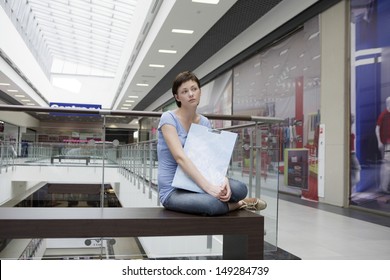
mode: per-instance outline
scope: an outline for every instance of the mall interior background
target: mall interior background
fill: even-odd
[[[258,34],[261,22],[247,30],[236,39],[246,41],[249,46],[254,39],[257,43],[249,54],[244,47],[238,60],[230,53],[227,59],[223,51],[194,70],[202,80],[202,101],[199,107],[199,113],[247,115],[283,118],[281,126],[269,127],[273,135],[278,135],[280,142],[274,144],[283,152],[261,154],[262,166],[270,174],[278,177],[279,191],[313,201],[344,207],[351,207],[386,215],[390,214],[389,195],[379,189],[381,167],[386,164],[378,150],[375,135],[375,127],[378,115],[385,109],[385,99],[389,97],[388,82],[388,48],[390,37],[383,27],[389,24],[390,3],[384,0],[340,1],[316,15],[306,16],[303,22],[271,42]],[[101,129],[98,125],[89,132],[80,132],[76,129],[60,133],[52,129],[38,129],[18,124],[12,116],[0,111],[2,142],[13,143],[18,157],[24,157],[22,143],[59,142],[66,140],[101,140]],[[131,129],[108,129],[105,136],[107,141],[119,140],[121,144],[146,141],[156,139],[158,118],[140,118],[138,127]],[[175,108],[169,91],[146,109],[160,112]],[[357,176],[351,166],[350,151],[355,153],[360,166]],[[214,120],[213,125],[218,128],[240,124],[236,122]],[[241,161],[244,172],[249,165],[244,155]],[[4,192],[2,198],[3,203],[10,199],[11,193]],[[250,133],[249,129],[241,135],[243,143]],[[217,59],[225,62],[214,66]],[[210,77],[211,69],[218,72]],[[319,148],[320,139],[325,143]],[[319,159],[322,152],[325,158]]]

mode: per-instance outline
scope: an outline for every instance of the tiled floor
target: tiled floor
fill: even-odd
[[[346,209],[334,206],[303,200],[296,196],[280,194],[279,205],[278,240],[278,247],[277,251],[267,251],[264,256],[266,260],[382,260],[390,260],[390,218],[387,216],[380,216],[360,210],[350,208]],[[212,257],[198,257],[188,259],[215,259]]]
[[[282,194],[279,202],[278,247],[304,260],[357,260],[359,259],[390,260],[390,217],[380,216],[354,209],[347,209],[301,200],[300,198]],[[283,258],[284,254],[279,256]]]

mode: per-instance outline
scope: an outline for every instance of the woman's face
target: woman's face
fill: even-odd
[[[175,96],[177,101],[181,102],[181,106],[183,107],[193,106],[197,106],[199,103],[200,99],[201,91],[198,85],[195,81],[190,80],[186,82],[185,82],[178,88],[177,93]]]

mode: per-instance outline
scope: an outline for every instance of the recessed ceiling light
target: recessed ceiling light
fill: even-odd
[[[10,86],[10,84],[8,83],[0,83],[0,86]]]
[[[288,51],[288,49],[286,49],[280,52],[280,56],[281,56],[287,53]]]
[[[320,31],[316,32],[310,35],[308,39],[309,40],[310,40],[318,36],[320,32],[318,32]]]
[[[128,103],[132,103],[136,101],[132,100],[127,100],[124,102]]]
[[[174,33],[189,34],[193,34],[194,31],[193,30],[177,29],[172,29],[173,34]]]
[[[164,68],[165,66],[166,65],[154,64],[149,64],[149,67],[158,68]]]
[[[138,98],[140,97],[136,96],[129,95],[128,98]]]
[[[11,92],[20,92],[18,90],[14,89],[9,89],[6,91]]]
[[[32,106],[37,105],[34,103],[27,103],[27,105]]]
[[[169,50],[162,49],[158,50],[159,53],[174,54],[178,53],[177,52],[176,50]]]
[[[316,56],[315,56],[311,59],[314,60],[315,60],[321,57],[322,56],[318,55]]]
[[[23,99],[20,101],[25,102],[30,102],[32,100],[28,99]]]
[[[132,104],[124,104],[121,106],[128,107],[132,106]]]
[[[24,98],[26,96],[24,95],[19,94],[15,95],[15,97]]]
[[[211,4],[218,4],[219,2],[219,0],[192,0],[192,2],[196,3]]]
[[[126,107],[121,107],[122,110],[128,110],[130,108]]]
[[[141,87],[145,87],[149,86],[149,84],[145,83],[137,83],[136,85]]]

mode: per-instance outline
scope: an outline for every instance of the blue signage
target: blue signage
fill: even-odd
[[[49,104],[51,108],[66,109],[83,109],[94,110],[98,110],[102,109],[102,106],[101,105],[93,104],[82,104],[66,103],[50,102],[50,104]],[[65,113],[52,113],[53,115],[62,116],[71,116],[69,115],[76,116],[74,115],[81,116],[97,116],[94,114],[81,114],[75,113],[77,114]]]

